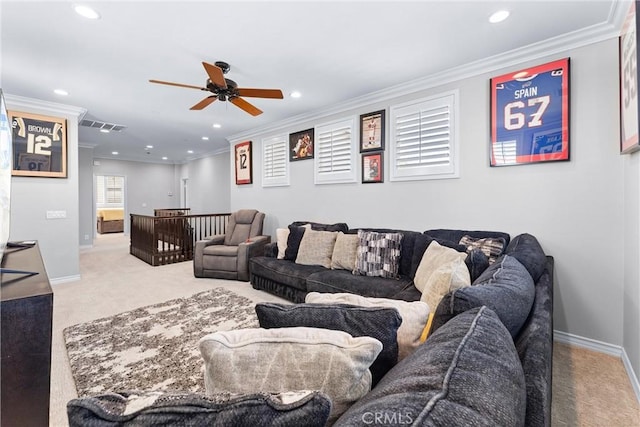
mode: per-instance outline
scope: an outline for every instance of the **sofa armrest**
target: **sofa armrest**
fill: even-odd
[[[262,255],[266,257],[273,258],[277,258],[278,253],[278,249],[277,242],[270,242],[264,246],[264,251]]]
[[[237,264],[238,272],[238,280],[247,281],[249,280],[249,258],[257,256],[262,256],[265,250],[265,246],[271,242],[271,236],[257,236],[251,238],[249,241],[242,243],[238,246]]]

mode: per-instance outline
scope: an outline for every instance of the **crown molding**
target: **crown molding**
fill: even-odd
[[[9,109],[22,108],[29,110],[37,110],[52,114],[63,114],[76,117],[80,122],[87,112],[86,108],[79,107],[65,104],[57,103],[9,94],[5,92],[5,100]]]
[[[525,46],[480,60],[472,62],[421,78],[377,91],[341,103],[339,107],[330,107],[316,110],[288,118],[281,121],[228,136],[227,141],[231,144],[248,139],[258,134],[275,133],[290,128],[297,127],[305,122],[322,119],[324,117],[356,109],[363,108],[371,104],[378,103],[462,80],[479,76],[484,74],[531,61],[562,54],[566,55],[570,50],[618,37],[622,23],[626,15],[629,2],[613,1],[607,21],[584,28],[539,42]]]

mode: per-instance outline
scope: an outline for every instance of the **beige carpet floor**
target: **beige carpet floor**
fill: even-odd
[[[193,275],[191,262],[156,267],[152,267],[129,254],[128,239],[123,233],[99,235],[93,247],[81,251],[80,260],[81,280],[73,282],[54,285],[53,347],[52,354],[50,425],[57,427],[67,426],[66,403],[77,396],[64,343],[62,330],[68,326],[116,314],[136,308],[190,295],[216,287],[225,287],[256,302],[263,301],[284,302],[278,297],[253,289],[249,283],[214,279],[197,279]],[[640,412],[639,405],[621,361],[614,357],[556,343],[554,348],[553,425],[562,426],[640,426]]]

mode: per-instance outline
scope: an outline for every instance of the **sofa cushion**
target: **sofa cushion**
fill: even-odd
[[[345,223],[326,224],[307,221],[295,221],[290,225],[297,226],[303,226],[308,225],[312,230],[323,231],[344,232],[346,233],[349,229],[348,225]]]
[[[287,246],[285,250],[284,260],[294,261],[296,260],[300,244],[303,237],[304,233],[309,227],[299,226],[294,226],[290,225],[288,228],[289,230],[289,234],[287,240]]]
[[[382,343],[383,349],[370,367],[372,375],[372,384],[374,385],[398,362],[398,352],[397,331],[402,321],[397,309],[388,307],[367,307],[343,304],[301,304],[289,305],[270,303],[258,303],[255,308],[261,328],[306,327],[313,327],[343,331],[354,337],[367,336],[377,339]]]
[[[265,393],[237,394],[225,393],[208,396],[192,393],[146,391],[142,392],[121,392],[74,399],[67,404],[69,427],[132,425],[139,426],[178,425],[188,427],[207,426],[309,425],[323,427],[329,416],[331,404],[328,396],[323,393],[315,391],[306,391],[269,394]]]
[[[199,342],[199,348],[205,363],[205,387],[208,395],[223,392],[239,393],[266,392],[281,392],[295,390],[318,390],[327,394],[333,403],[329,423],[345,411],[349,406],[367,393],[371,386],[371,373],[369,368],[382,349],[382,343],[371,337],[353,337],[342,331],[315,328],[297,327],[270,329],[253,328],[218,332],[204,336]]]
[[[277,228],[276,231],[277,253],[277,259],[285,259],[285,253],[287,246],[287,242],[290,232],[288,228]]]
[[[541,246],[538,241],[534,236],[525,233],[517,236],[510,242],[505,252],[509,255],[517,259],[527,270],[535,282],[537,282],[544,271],[547,264],[546,256]]]
[[[478,248],[474,248],[467,252],[467,257],[465,260],[465,264],[466,264],[470,274],[470,279],[472,283],[488,268],[490,264],[488,256]]]
[[[447,240],[453,242],[459,242],[463,236],[467,235],[473,238],[481,239],[482,238],[503,238],[505,241],[505,247],[510,243],[510,235],[507,233],[496,231],[469,230],[447,229],[432,229],[424,232],[426,234],[434,238]]]
[[[353,271],[355,267],[356,257],[359,240],[358,235],[346,234],[340,231],[337,236],[331,260],[331,269],[343,269]]]
[[[357,249],[356,261],[356,265],[353,273],[366,276],[378,276],[388,278],[397,278],[399,275],[399,263],[401,252],[401,243],[403,235],[399,233],[384,233],[359,230],[358,235],[359,241]]]
[[[535,285],[530,275],[521,263],[513,257],[507,255],[503,255],[483,273],[473,285],[456,290],[446,295],[441,301],[436,310],[433,321],[432,331],[437,330],[453,317],[470,309],[485,305],[495,312],[514,338],[518,335],[530,312],[535,296]]]
[[[490,264],[494,263],[497,258],[502,254],[506,246],[504,237],[496,237],[492,238],[488,237],[482,238],[475,238],[465,234],[458,242],[466,247],[467,253],[474,249],[480,249],[489,259]]]
[[[298,253],[295,262],[299,264],[308,265],[320,265],[326,268],[330,268],[333,251],[336,239],[337,232],[319,231],[311,229],[304,233],[300,243]]]
[[[389,298],[400,292],[407,287],[412,285],[411,279],[404,277],[394,279],[372,276],[365,276],[355,275],[346,270],[338,270],[322,269],[324,270],[314,272],[307,277],[306,284],[307,291],[337,293],[347,292],[369,297],[374,297]]]
[[[421,301],[428,303],[431,313],[435,311],[442,297],[451,291],[471,285],[469,271],[463,260],[467,256],[449,248],[442,247],[435,240],[425,252],[423,259],[414,280],[416,288],[422,291]]]
[[[400,315],[402,322],[397,332],[398,347],[399,351],[398,356],[398,360],[402,360],[413,352],[421,343],[420,338],[429,316],[429,308],[426,303],[418,301],[409,302],[393,299],[364,297],[364,296],[347,293],[327,293],[309,292],[304,301],[308,303],[331,304],[345,304],[356,305],[366,307],[388,307],[396,309]]]
[[[284,260],[268,257],[254,257],[250,259],[250,266],[251,274],[269,279],[270,280],[303,291],[307,291],[307,278],[314,273],[327,270],[324,267],[316,265],[306,265],[296,264],[292,261]]]
[[[481,307],[464,313],[456,317],[435,333],[412,355],[396,365],[371,392],[354,404],[333,426],[337,427],[374,424],[377,416],[381,419],[393,417],[396,425],[433,426],[524,426],[526,402],[525,383],[522,368],[511,337],[496,315],[489,308]]]

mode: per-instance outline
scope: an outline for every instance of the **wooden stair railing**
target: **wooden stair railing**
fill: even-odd
[[[152,216],[131,214],[130,253],[151,265],[156,266],[192,260],[196,240],[219,234],[225,234],[227,226],[231,213],[186,215],[179,215],[172,209],[159,209],[154,212],[163,216]],[[179,211],[186,212],[184,208]]]

